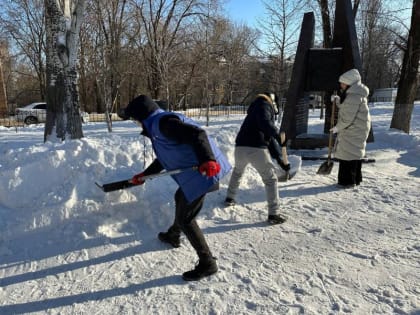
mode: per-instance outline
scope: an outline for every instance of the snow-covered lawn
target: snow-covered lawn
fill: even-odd
[[[376,104],[371,107],[375,142],[367,145],[367,156],[377,162],[363,165],[364,182],[357,189],[340,190],[335,187],[338,163],[328,177],[315,174],[322,161],[303,161],[300,172],[289,182],[280,183],[280,194],[284,212],[290,219],[283,225],[271,226],[265,222],[267,215],[263,183],[251,166],[243,178],[237,206],[225,208],[222,204],[230,175],[223,179],[220,191],[209,194],[199,218],[199,223],[218,262],[220,270],[216,275],[197,282],[184,282],[180,275],[194,267],[197,258],[187,240],[183,239],[181,248],[171,250],[157,239],[157,233],[166,230],[173,220],[174,210],[173,195],[177,187],[171,178],[165,177],[148,181],[143,186],[105,194],[95,186],[94,181],[104,182],[131,177],[153,159],[150,143],[139,135],[139,129],[133,122],[114,122],[114,132],[108,133],[104,123],[88,123],[83,126],[85,139],[61,143],[43,143],[43,128],[39,126],[12,129],[0,128],[0,314],[294,314],[420,314],[420,105],[415,106],[410,135],[389,129],[393,109],[391,104]],[[212,120],[209,127],[205,127],[233,163],[234,139],[244,116],[231,116]],[[316,112],[311,112],[310,130],[320,130],[323,123]],[[307,153],[296,151],[295,155]]]

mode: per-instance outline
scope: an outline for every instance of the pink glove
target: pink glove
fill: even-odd
[[[199,172],[204,176],[212,177],[218,174],[219,173],[221,168],[219,164],[215,161],[209,161],[202,163],[199,167]]]
[[[143,178],[145,175],[143,173],[139,173],[139,174],[134,175],[132,179],[131,178],[131,183],[135,185],[141,185],[145,183],[145,180]]]

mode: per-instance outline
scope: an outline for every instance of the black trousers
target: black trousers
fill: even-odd
[[[207,258],[212,255],[202,232],[195,219],[202,207],[205,199],[205,195],[201,196],[189,204],[180,188],[175,192],[175,199],[176,211],[173,225],[168,229],[168,233],[179,237],[182,231],[184,233],[199,257],[200,258]]]
[[[362,181],[362,174],[361,170],[362,166],[362,161],[360,160],[353,160],[347,161],[343,160],[339,160],[338,180],[338,184],[341,185],[347,186],[348,185],[359,185]]]

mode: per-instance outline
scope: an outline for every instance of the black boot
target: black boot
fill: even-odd
[[[167,232],[160,232],[158,235],[159,240],[161,240],[161,241],[169,244],[173,247],[175,248],[179,248],[181,244],[180,241],[180,236],[178,235],[174,235],[173,233]]]
[[[287,217],[283,215],[279,214],[274,214],[276,215],[269,215],[268,218],[268,222],[273,225],[277,224],[281,224],[287,221]]]
[[[196,281],[216,273],[218,271],[218,267],[216,262],[216,258],[211,256],[209,256],[204,258],[200,258],[199,262],[193,270],[183,273],[182,277],[186,281]]]
[[[226,197],[228,198],[226,198],[224,203],[226,207],[232,206],[236,204],[236,201],[232,198]]]

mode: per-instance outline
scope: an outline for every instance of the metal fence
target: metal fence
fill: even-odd
[[[208,108],[195,108],[184,110],[186,111],[180,110],[175,111],[183,114],[188,117],[195,117],[200,118],[209,116],[209,118],[213,117],[235,115],[241,115],[246,114],[247,106],[241,105],[234,105],[228,106],[222,105],[219,105]],[[37,113],[37,115],[32,115],[37,118],[35,119],[26,120],[27,116],[11,114],[10,115],[6,114],[0,115],[0,126],[9,128],[13,127],[15,128],[28,126],[29,124],[44,124],[46,119],[46,113]],[[82,123],[105,122],[106,118],[105,113],[89,113],[88,115],[82,117]],[[112,113],[111,118],[112,121],[121,121],[121,120],[116,113]]]

